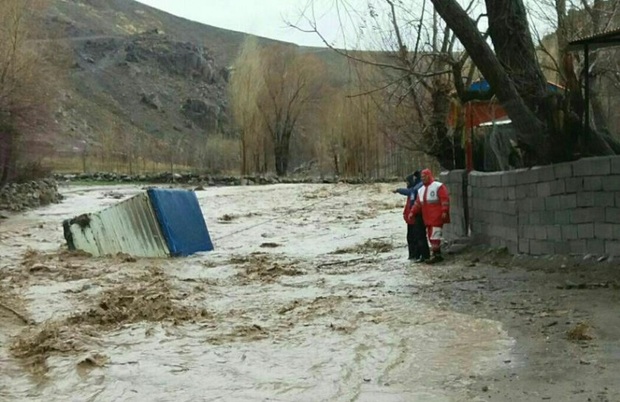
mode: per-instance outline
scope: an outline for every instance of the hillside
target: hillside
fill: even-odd
[[[68,159],[66,168],[71,169],[80,159],[86,168],[86,159],[104,158],[104,155],[116,155],[120,158],[137,157],[168,164],[171,149],[192,148],[194,159],[200,157],[196,144],[213,133],[229,133],[229,114],[226,89],[230,66],[248,35],[205,25],[174,16],[131,0],[52,0],[49,7],[41,18],[46,38],[58,38],[69,51],[69,68],[62,82],[61,98],[56,117],[60,127],[60,138],[55,139],[54,161]],[[324,58],[331,71],[340,71],[345,64],[344,60],[327,49],[303,48],[303,52],[313,52]],[[259,38],[260,44],[274,44],[278,42],[269,39]]]

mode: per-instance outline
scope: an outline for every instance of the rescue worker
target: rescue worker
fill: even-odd
[[[442,183],[434,180],[432,173],[429,169],[424,169],[421,173],[421,178],[423,185],[418,191],[417,197],[413,207],[410,213],[411,217],[421,214],[425,223],[428,237],[431,246],[432,256],[428,263],[434,263],[442,261],[441,249],[442,233],[443,225],[450,222],[449,209],[449,195],[446,186]]]
[[[410,219],[410,213],[415,202],[418,191],[423,185],[420,170],[406,177],[407,188],[400,188],[393,191],[396,193],[407,196],[407,200],[404,207],[403,216],[407,226],[408,259],[417,263],[427,261],[430,257],[430,252],[426,236],[426,229],[423,221],[422,214],[418,214]]]

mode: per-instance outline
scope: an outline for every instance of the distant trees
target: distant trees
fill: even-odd
[[[45,6],[44,2],[36,0],[1,0],[0,5],[0,186],[5,185],[16,173],[20,147],[25,142],[35,140],[37,136],[44,136],[44,130],[50,130],[52,124],[50,103],[53,98],[52,85],[55,79],[53,70],[46,61],[46,53],[37,48],[35,43],[31,41],[35,24],[32,20],[37,12]]]
[[[231,103],[234,119],[241,143],[242,155],[242,172],[247,174],[249,170],[262,171],[266,170],[267,161],[272,160],[277,175],[286,175],[289,169],[291,140],[299,128],[300,119],[315,112],[316,103],[322,96],[325,71],[320,60],[311,55],[298,54],[294,47],[282,45],[260,47],[251,39],[245,43],[234,67],[230,87]]]
[[[264,144],[265,140],[264,129],[264,121],[258,108],[259,98],[263,89],[263,68],[258,45],[255,38],[251,37],[245,41],[240,52],[233,66],[233,71],[229,86],[229,91],[232,116],[239,139],[241,152],[241,174],[245,175],[255,171],[261,171],[265,163]]]

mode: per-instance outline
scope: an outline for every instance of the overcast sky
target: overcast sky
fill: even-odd
[[[299,19],[309,0],[137,0],[143,3],[181,17],[213,26],[239,31],[307,46],[324,46],[317,35],[303,32],[287,27],[285,19],[296,23]],[[329,14],[319,20],[321,31],[330,42],[338,40],[338,21],[336,15]],[[328,0],[321,8],[325,10],[330,8],[331,0]]]
[[[385,43],[390,41],[389,34],[380,34],[369,19],[368,0],[137,0],[143,3],[181,17],[209,25],[307,46],[325,46],[319,36],[313,33],[305,33],[287,26],[286,20],[304,28],[310,28],[304,15],[312,16],[314,10],[314,18],[317,22],[318,30],[329,43],[341,48],[386,49]],[[413,0],[406,3],[412,15],[401,14],[409,20],[417,21],[420,10],[414,4],[421,4]],[[389,27],[391,22],[385,20],[389,15],[388,11],[375,9],[383,22],[380,26]],[[409,24],[401,24],[402,34],[413,26]],[[477,6],[475,14],[481,13],[485,7]],[[347,35],[343,35],[341,26],[348,27]],[[484,29],[486,21],[482,20],[478,28]],[[535,4],[542,0],[526,0],[526,2]],[[430,16],[431,8],[427,7],[425,14]],[[310,8],[308,4],[314,4],[314,8]],[[461,0],[462,4],[470,1]],[[412,33],[411,38],[416,36]]]

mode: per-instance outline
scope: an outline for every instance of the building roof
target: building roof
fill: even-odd
[[[616,29],[601,33],[588,36],[569,42],[568,50],[578,50],[583,49],[587,45],[590,50],[607,47],[616,46],[620,46],[620,29]]]

